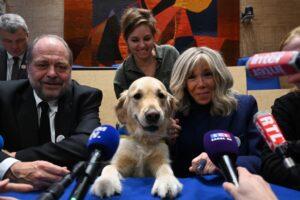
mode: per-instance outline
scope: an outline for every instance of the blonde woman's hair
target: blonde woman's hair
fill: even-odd
[[[187,81],[196,65],[204,66],[202,65],[208,65],[213,75],[213,78],[215,82],[215,90],[213,91],[212,104],[210,112],[213,115],[227,116],[228,115],[237,108],[237,101],[234,95],[236,93],[232,89],[233,84],[233,80],[232,76],[230,72],[227,68],[224,62],[222,56],[218,52],[207,47],[192,47],[181,54],[178,58],[175,63],[172,71],[170,84],[170,88],[173,94],[179,101],[179,111],[185,113],[183,114],[188,114],[190,109],[191,104],[190,100],[191,98],[187,90]]]
[[[123,34],[123,37],[127,40],[129,36],[134,30],[137,27],[143,24],[148,26],[150,29],[153,36],[157,33],[155,25],[156,24],[156,20],[152,14],[150,10],[139,8],[132,7],[125,10],[124,13],[121,18],[121,30]]]
[[[300,37],[300,26],[299,26],[295,28],[288,33],[283,39],[280,44],[279,50],[282,51],[285,46],[295,37],[298,36]]]

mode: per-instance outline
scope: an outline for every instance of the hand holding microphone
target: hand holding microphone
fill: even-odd
[[[235,187],[232,183],[226,182],[223,183],[223,188],[236,200],[245,200],[243,199],[252,200],[262,200],[260,199],[269,200],[277,200],[277,199],[270,186],[262,177],[249,173],[248,170],[242,167],[238,167],[237,170],[238,170],[239,180],[239,187]]]
[[[226,131],[222,130],[215,130],[205,133],[204,138],[204,148],[210,159],[220,170],[226,181],[231,182],[236,186],[240,185],[239,184],[238,181],[238,177],[235,165],[236,160],[238,153],[238,145],[236,140],[234,136],[230,133]]]
[[[207,153],[203,152],[201,154],[192,160],[191,165],[189,168],[189,171],[194,172],[197,174],[202,175],[206,175],[215,173],[218,169],[217,168],[212,162],[208,156]]]
[[[189,171],[194,172],[199,175],[203,175],[212,174],[219,170],[213,163],[208,156],[206,152],[202,152],[201,154],[192,160],[192,163],[189,169]],[[241,141],[239,137],[235,136],[234,137],[234,138],[239,148],[240,144],[241,146]]]

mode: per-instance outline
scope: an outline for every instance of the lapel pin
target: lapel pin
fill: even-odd
[[[21,69],[25,70],[26,69],[26,65],[21,65],[20,68]]]
[[[56,138],[56,143],[60,142],[65,139],[65,136],[63,135],[58,135]]]

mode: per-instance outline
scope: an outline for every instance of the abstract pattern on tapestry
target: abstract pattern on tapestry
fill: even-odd
[[[65,0],[65,11],[64,36],[73,51],[76,65],[91,66],[110,66],[121,63],[123,59],[127,56],[127,50],[125,42],[120,32],[120,18],[125,9],[129,7],[139,7],[151,9],[157,21],[157,26],[159,33],[156,38],[158,44],[169,44],[173,45],[181,52],[190,47],[195,46],[206,46],[220,51],[225,59],[227,65],[235,65],[236,61],[239,56],[239,0],[137,0],[108,0]]]

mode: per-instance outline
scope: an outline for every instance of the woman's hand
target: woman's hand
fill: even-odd
[[[176,139],[179,135],[181,131],[181,126],[179,124],[179,119],[176,119],[170,118],[170,123],[168,131],[169,139],[173,142],[175,142]]]
[[[214,174],[218,169],[212,162],[209,158],[206,152],[203,152],[198,156],[193,159],[189,168],[190,173],[191,172],[194,172],[201,175]],[[206,165],[201,168],[203,169],[200,169],[199,164]]]

